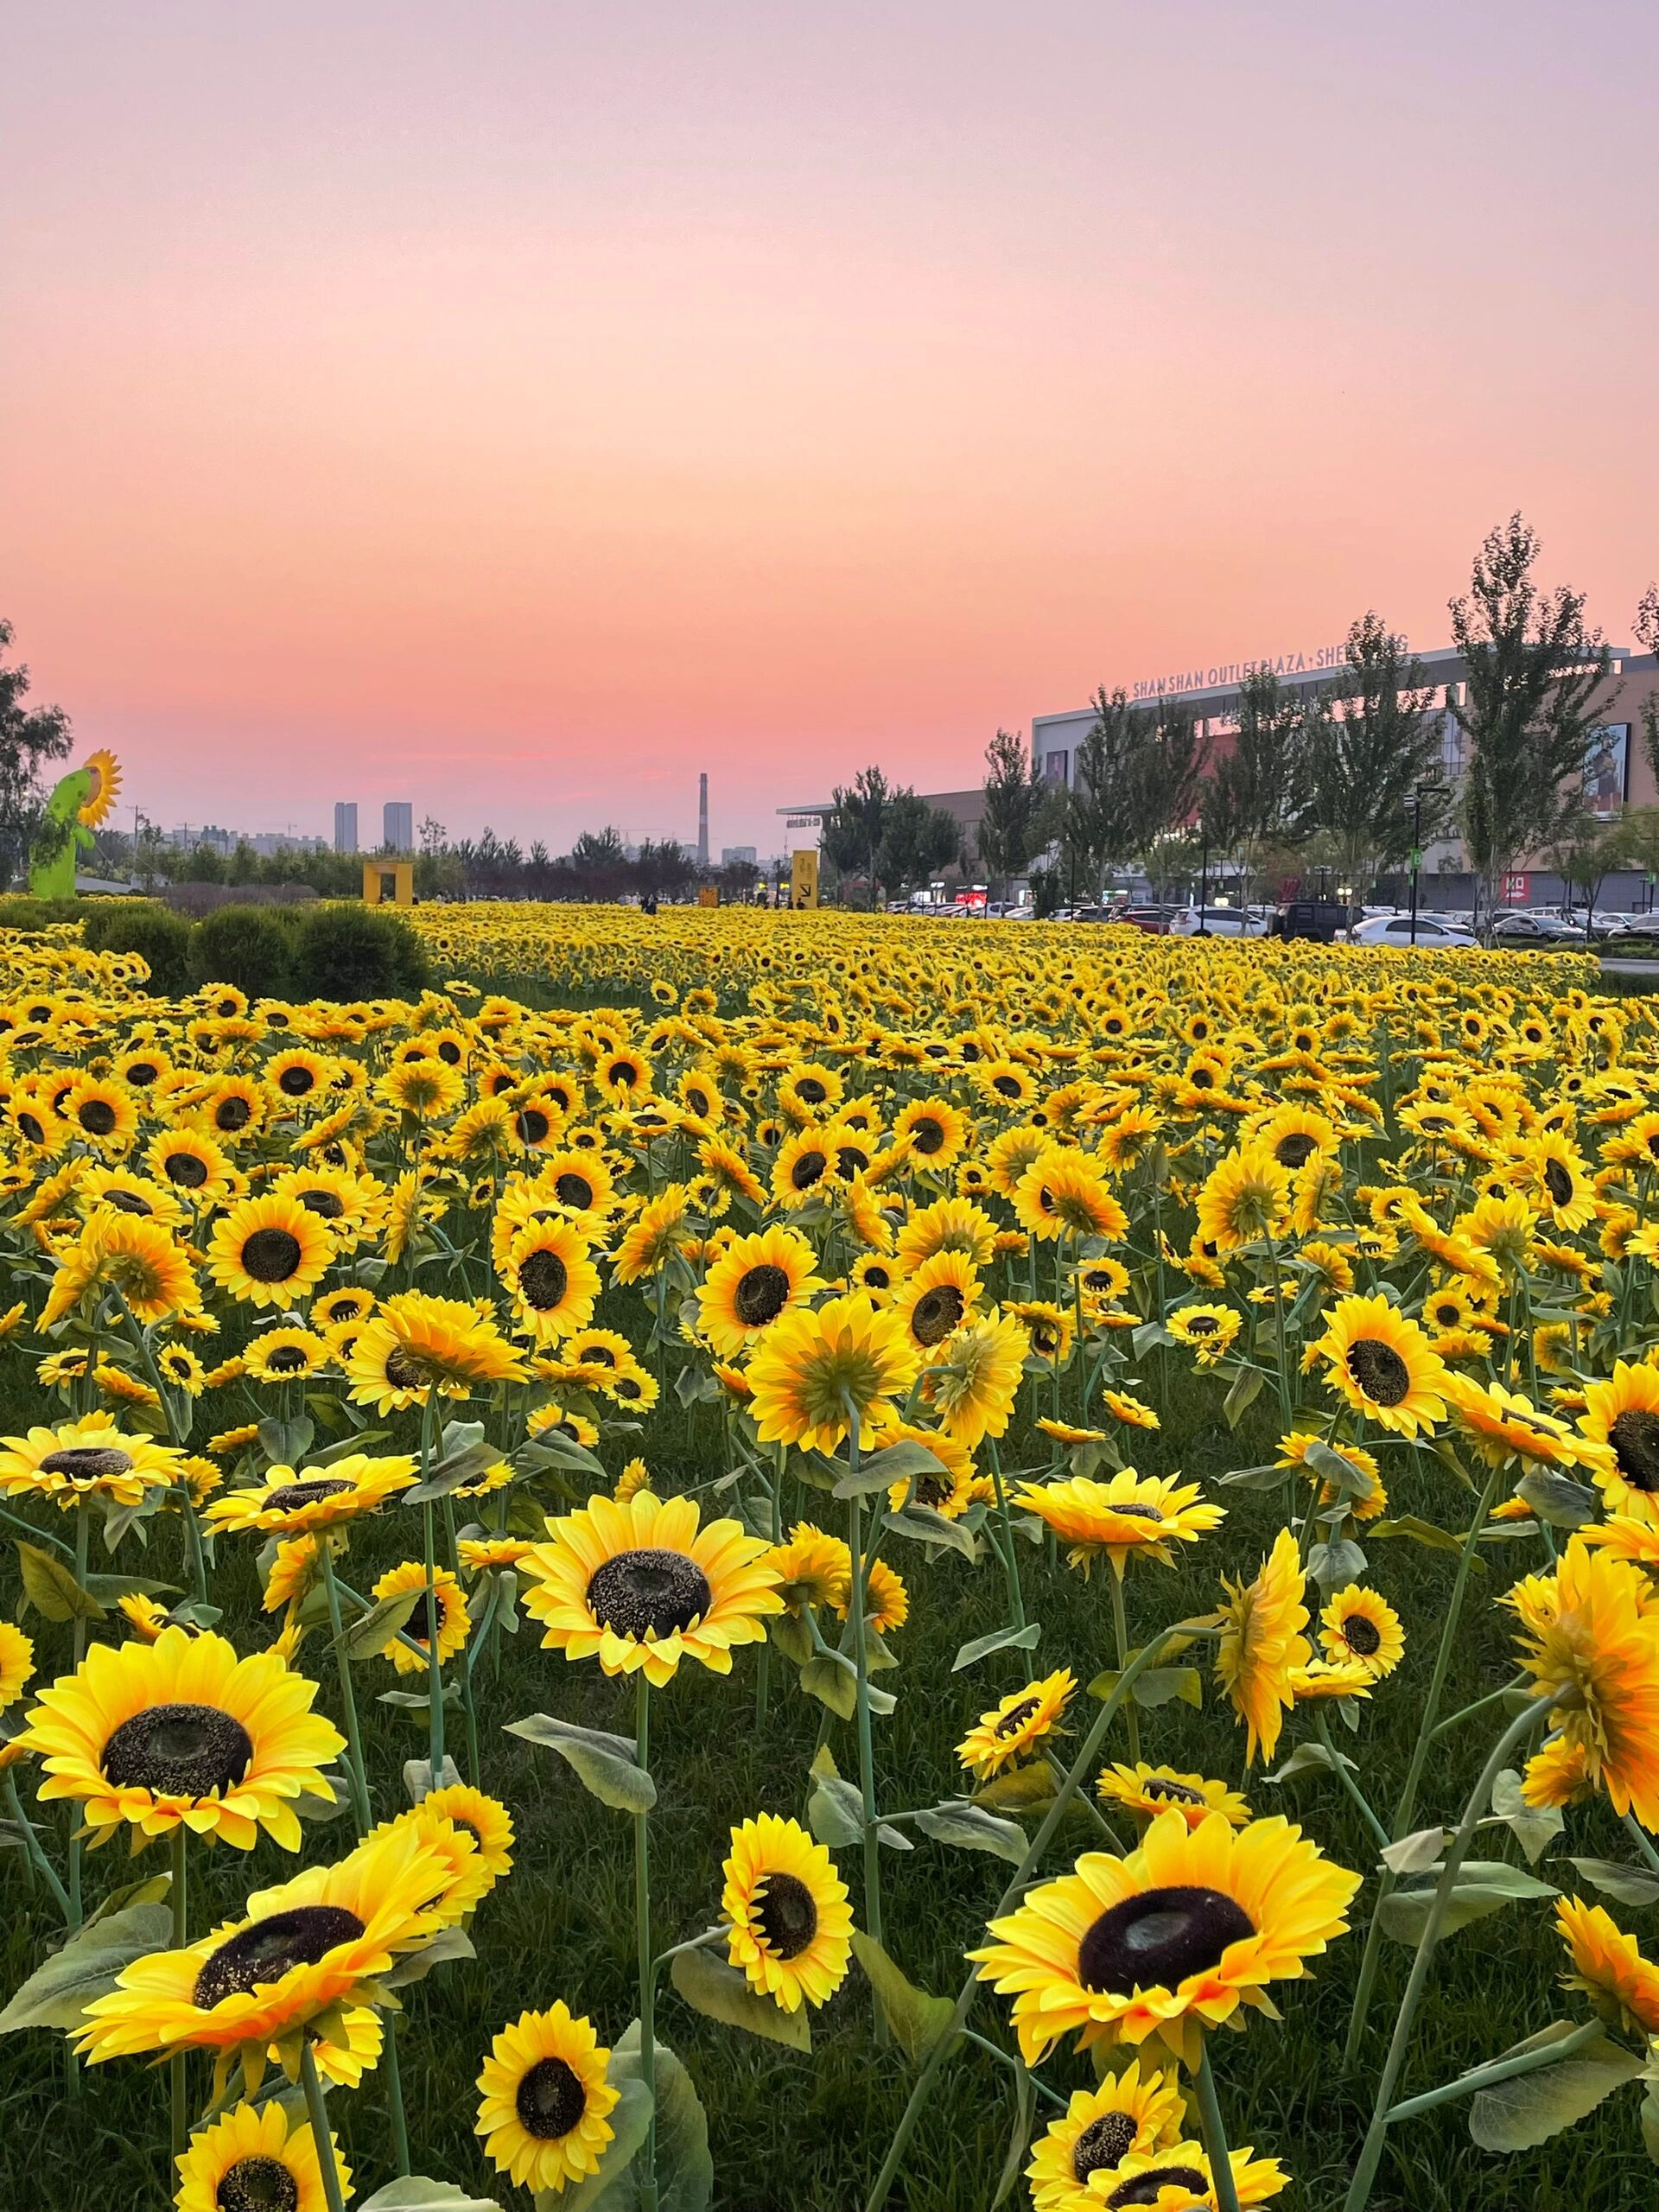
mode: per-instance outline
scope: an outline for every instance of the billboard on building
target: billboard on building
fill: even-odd
[[[1592,733],[1586,756],[1584,782],[1585,800],[1592,814],[1605,820],[1618,815],[1628,796],[1630,723],[1601,724]]]

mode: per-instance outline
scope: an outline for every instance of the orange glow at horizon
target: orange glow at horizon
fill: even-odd
[[[1430,649],[1484,530],[1519,505],[1615,642],[1659,562],[1651,399],[1659,321],[1648,272],[1659,166],[1647,115],[1659,37],[1646,10],[1605,5],[1594,38],[1547,8],[1398,6],[1381,22],[1294,4],[1249,22],[1231,10],[839,4],[777,13],[728,0],[698,17],[628,0],[603,11],[487,7],[457,48],[448,10],[295,6],[257,25],[200,6],[83,10],[13,30],[10,188],[0,220],[15,314],[0,369],[6,514],[0,597],[36,687],[127,765],[127,795],[156,819],[327,832],[334,798],[357,798],[366,839],[383,799],[562,849],[583,826],[693,836],[698,770],[711,773],[711,842],[778,847],[777,806],[821,797],[870,759],[926,790],[973,784],[989,734],[1159,670],[1325,644],[1370,605]]]

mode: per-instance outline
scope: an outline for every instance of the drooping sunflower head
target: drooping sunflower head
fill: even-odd
[[[1637,1940],[1621,1929],[1605,1910],[1574,1897],[1561,1900],[1557,1908],[1555,1925],[1569,1953],[1572,1971],[1563,1978],[1565,1986],[1587,1993],[1598,2013],[1622,2033],[1659,2037],[1659,1967],[1644,1955]]]
[[[210,1524],[232,1532],[275,1531],[289,1535],[328,1528],[373,1510],[415,1480],[416,1461],[408,1455],[371,1456],[355,1453],[322,1465],[296,1470],[273,1465],[257,1484],[237,1489],[211,1499],[204,1510]]]
[[[963,1767],[983,1780],[1031,1757],[1055,1732],[1077,1684],[1071,1670],[1065,1669],[1008,1694],[982,1714],[957,1749]]]
[[[1292,1676],[1312,1658],[1312,1647],[1301,1632],[1309,1618],[1303,1599],[1305,1573],[1296,1540],[1288,1529],[1281,1529],[1256,1578],[1248,1584],[1224,1580],[1223,1634],[1217,1656],[1217,1678],[1248,1732],[1247,1764],[1253,1764],[1259,1748],[1264,1758],[1271,1758],[1281,1732],[1283,1712],[1293,1703]]]
[[[607,2080],[611,2051],[601,2046],[590,2020],[574,2016],[562,1999],[546,2012],[526,2012],[496,2035],[477,2083],[481,2096],[475,2128],[493,2165],[522,2186],[537,2192],[556,2192],[594,2172],[614,2132],[607,2118],[621,2093]]]
[[[1104,1769],[1097,1779],[1097,1792],[1105,1802],[1121,1805],[1145,1821],[1156,1819],[1173,1808],[1179,1811],[1192,1828],[1213,1812],[1221,1812],[1236,1829],[1247,1826],[1253,1816],[1248,1801],[1228,1785],[1199,1774],[1138,1762],[1133,1764],[1117,1764]]]
[[[548,1523],[549,1541],[535,1546],[524,1560],[526,1610],[544,1624],[543,1644],[575,1660],[596,1656],[607,1675],[643,1672],[656,1687],[671,1679],[683,1656],[695,1658],[717,1674],[730,1671],[732,1648],[763,1638],[766,1618],[784,1610],[777,1570],[765,1557],[770,1547],[747,1535],[738,1522],[721,1519],[701,1528],[695,1502],[640,1491],[625,1503],[594,1494],[586,1508]]]
[[[743,1971],[752,1987],[790,2012],[825,2003],[845,1977],[850,1956],[851,1914],[846,1888],[836,1873],[828,1852],[793,1821],[763,1814],[733,1828],[722,1901],[730,1963]]]
[[[792,1529],[787,1541],[770,1548],[766,1559],[779,1578],[779,1590],[790,1611],[798,1612],[804,1605],[828,1606],[838,1611],[845,1609],[851,1578],[850,1552],[845,1541],[803,1521]]]
[[[1030,1891],[1013,1915],[990,1922],[991,1942],[969,1953],[985,1980],[1014,1996],[1014,2022],[1027,2064],[1035,2064],[1055,2041],[1075,2031],[1084,2048],[1103,2043],[1139,2044],[1154,2035],[1195,2067],[1204,2031],[1231,2018],[1240,2005],[1259,2005],[1268,1981],[1297,1976],[1346,1926],[1344,1915],[1362,1878],[1332,1864],[1295,1827],[1276,1815],[1236,1833],[1223,1813],[1210,1813],[1193,1827],[1173,1808],[1151,1823],[1138,1850],[1125,1858],[1090,1853],[1071,1873]]]

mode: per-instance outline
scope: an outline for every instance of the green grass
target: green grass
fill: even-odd
[[[554,1758],[499,1731],[538,1708],[608,1729],[629,1729],[632,1691],[541,1649],[528,1623],[481,1686],[484,1784],[508,1801],[518,1828],[515,1869],[476,1917],[476,1961],[443,1967],[410,1993],[400,2042],[416,2168],[512,2202],[528,2202],[487,2171],[473,2134],[475,2074],[493,2031],[521,2010],[564,1998],[614,2040],[633,2012],[630,1826],[592,1801]],[[658,2031],[689,2064],[707,2108],[722,2212],[846,2212],[861,2205],[909,2090],[905,2063],[873,2038],[868,1991],[855,1971],[817,2024],[811,2058],[720,2029],[664,1992]],[[654,1915],[662,1947],[715,1919],[729,1825],[761,1809],[800,1815],[822,1713],[774,1656],[772,1711],[756,1732],[753,1649],[723,1681],[690,1665],[652,1704]],[[1340,2203],[1409,1955],[1389,1946],[1363,2072],[1344,2086],[1337,2065],[1361,1942],[1341,1941],[1307,1982],[1277,1989],[1285,2019],[1219,2037],[1215,2061],[1232,2140],[1282,2158],[1295,2179],[1280,2204],[1322,2212]],[[65,2101],[62,2037],[31,2031],[5,2043],[0,2080],[0,2204],[86,2212],[168,2204],[166,2075],[130,2060],[95,2069],[77,2107]],[[1457,2104],[1418,2122],[1389,2149],[1374,2202],[1389,2212],[1623,2212],[1653,2191],[1628,2088],[1579,2127],[1523,2158],[1495,2158],[1474,2147]],[[892,1544],[913,1595],[911,1623],[896,1635],[898,1712],[876,1726],[882,1802],[890,1809],[929,1802],[957,1789],[954,1745],[982,1707],[1024,1678],[1024,1657],[1002,1654],[964,1675],[949,1672],[957,1648],[1004,1618],[1001,1574]],[[1439,1956],[1402,2094],[1423,2089],[1575,2009],[1555,1986],[1562,1961],[1547,1905],[1517,1905],[1449,1939]],[[1007,2145],[1011,2075],[972,2050],[950,2061],[889,2202],[913,2212],[957,2212],[988,2203]],[[882,1859],[888,1947],[913,1980],[952,1993],[1008,1872],[1001,1861],[920,1840],[913,1853]],[[1454,1561],[1408,1543],[1373,1543],[1370,1577],[1403,1611],[1410,1639],[1405,1666],[1368,1708],[1353,1749],[1385,1819],[1409,1751]],[[1179,1571],[1131,1571],[1132,1633],[1214,1604],[1217,1571],[1253,1561],[1275,1528],[1278,1497],[1229,1491],[1230,1522]],[[1141,1468],[1210,1478],[1269,1456],[1274,1437],[1259,1407],[1236,1438],[1215,1422],[1215,1394],[1171,1366],[1166,1429],[1139,1441]],[[1113,1662],[1106,1592],[1021,1546],[1028,1611],[1043,1623],[1039,1669],[1070,1664],[1082,1681]],[[1500,1684],[1512,1670],[1506,1619],[1489,1601],[1534,1555],[1529,1541],[1491,1551],[1455,1653],[1448,1711]],[[1238,1778],[1244,1745],[1228,1710],[1210,1697],[1202,1713],[1179,1703],[1143,1716],[1147,1755]],[[1257,1810],[1287,1809],[1344,1863],[1370,1867],[1373,1855],[1335,1783],[1316,1777],[1277,1789],[1256,1776],[1249,1789]],[[192,1926],[238,1910],[249,1887],[283,1878],[294,1863],[265,1842],[249,1859],[222,1847],[194,1853]],[[707,1481],[721,1463],[709,1411],[686,1414],[667,1393],[643,1446],[665,1487]],[[1,1860],[0,1987],[10,1991],[36,1964],[55,1930],[11,1853]],[[422,1731],[372,1698],[392,1672],[378,1662],[360,1676],[378,1815],[399,1808],[402,1761],[424,1755]],[[330,2101],[364,2196],[392,2173],[381,2076]],[[1478,1722],[1433,1764],[1419,1819],[1454,1815],[1491,1740]],[[1391,1508],[1460,1525],[1471,1501],[1446,1472],[1413,1474],[1391,1453]],[[354,1535],[349,1578],[359,1589],[419,1541],[415,1515],[390,1512]],[[223,1546],[213,1589],[242,1630],[257,1605],[251,1544]],[[1612,1816],[1599,1808],[1572,1815],[1572,1849],[1618,1859],[1630,1854]],[[8,1430],[41,1414],[19,1357],[7,1354],[0,1414]],[[68,1630],[29,1620],[45,1678],[67,1664]],[[118,1845],[90,1861],[89,1897],[133,1876]],[[1043,2071],[1062,2089],[1090,2082],[1089,2061],[1057,2051]],[[1005,2006],[986,1992],[974,2018],[979,2030],[1008,2044]],[[1021,1423],[1004,1450],[1005,1465],[1035,1464],[1043,1456]],[[1094,1846],[1096,1834],[1078,1812],[1053,1863]],[[844,1772],[855,1766],[852,1725],[831,1719],[829,1737]],[[324,1641],[314,1637],[302,1657],[335,1698]],[[176,1573],[171,1529],[154,1536],[152,1573]],[[335,1826],[307,1832],[313,1857],[348,1840]],[[803,1510],[823,1521],[842,1510],[812,1492]],[[856,1853],[840,1859],[857,1898]]]

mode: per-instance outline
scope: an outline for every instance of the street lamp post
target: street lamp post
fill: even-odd
[[[1413,834],[1411,854],[1410,920],[1409,942],[1414,948],[1416,941],[1419,896],[1419,878],[1421,861],[1421,832],[1422,809],[1425,798],[1443,796],[1444,787],[1432,781],[1414,784],[1412,796]]]

